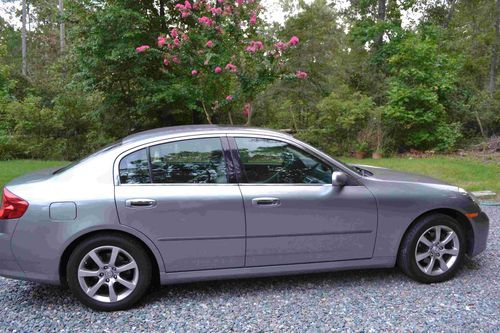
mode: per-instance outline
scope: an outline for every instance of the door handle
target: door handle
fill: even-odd
[[[252,199],[252,205],[262,207],[275,207],[280,206],[281,202],[280,199],[276,198],[268,197],[264,197],[266,198],[256,198]]]
[[[129,199],[125,201],[125,206],[128,207],[152,207],[156,206],[156,200],[150,199]]]

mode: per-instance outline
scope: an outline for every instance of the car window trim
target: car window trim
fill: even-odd
[[[229,185],[233,186],[238,185],[237,182],[230,182],[230,170],[227,161],[228,156],[224,144],[224,140],[227,140],[227,135],[219,133],[201,134],[175,137],[144,143],[135,147],[133,147],[124,151],[117,156],[115,160],[113,169],[114,175],[114,186],[225,186]],[[149,151],[150,147],[179,141],[184,141],[198,139],[205,139],[207,138],[217,138],[220,140],[226,166],[226,183],[153,183],[151,168],[150,152]],[[148,161],[150,172],[150,183],[123,184],[120,180],[119,169],[119,165],[122,159],[127,156],[141,150],[142,149],[147,149]]]

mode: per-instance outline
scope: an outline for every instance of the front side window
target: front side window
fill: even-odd
[[[294,146],[287,143],[275,140],[262,138],[235,138],[244,172],[243,179],[248,183],[272,183],[319,184],[330,184],[333,170],[330,166],[308,153]]]
[[[157,145],[150,147],[150,152],[152,179],[153,183],[227,183],[227,174],[225,161],[221,142],[219,138],[204,138],[179,141]]]
[[[148,157],[147,148],[145,148],[134,152],[122,158],[119,164],[119,168],[120,184],[138,184],[149,183],[151,182],[150,175]]]

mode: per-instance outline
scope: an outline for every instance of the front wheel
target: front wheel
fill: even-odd
[[[150,286],[152,273],[151,261],[143,247],[132,238],[113,235],[101,235],[86,240],[79,244],[70,256],[67,267],[67,277],[68,285],[75,296],[84,304],[96,310],[105,311],[123,310],[131,307],[143,297]]]
[[[461,225],[454,219],[449,216],[441,214],[432,214],[421,219],[411,228],[403,239],[398,257],[398,264],[405,274],[409,276],[413,279],[425,283],[430,283],[446,281],[454,276],[462,264],[466,249],[466,241],[465,234]]]

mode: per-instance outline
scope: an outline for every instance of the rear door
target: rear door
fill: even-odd
[[[167,271],[180,271],[243,267],[245,258],[245,218],[241,194],[237,184],[228,182],[231,175],[231,161],[223,147],[227,145],[227,137],[206,137],[174,140],[138,149],[122,156],[116,170],[121,181],[115,186],[116,205],[121,223],[132,227],[144,233],[155,242],[163,257]]]
[[[247,226],[247,241],[246,266],[252,266],[303,263],[370,258],[373,252],[377,226],[377,209],[375,200],[371,193],[354,179],[346,186],[339,188],[331,185],[331,175],[336,167],[324,161],[290,142],[280,139],[245,136],[237,136],[229,140],[241,170],[240,185],[245,207]]]

